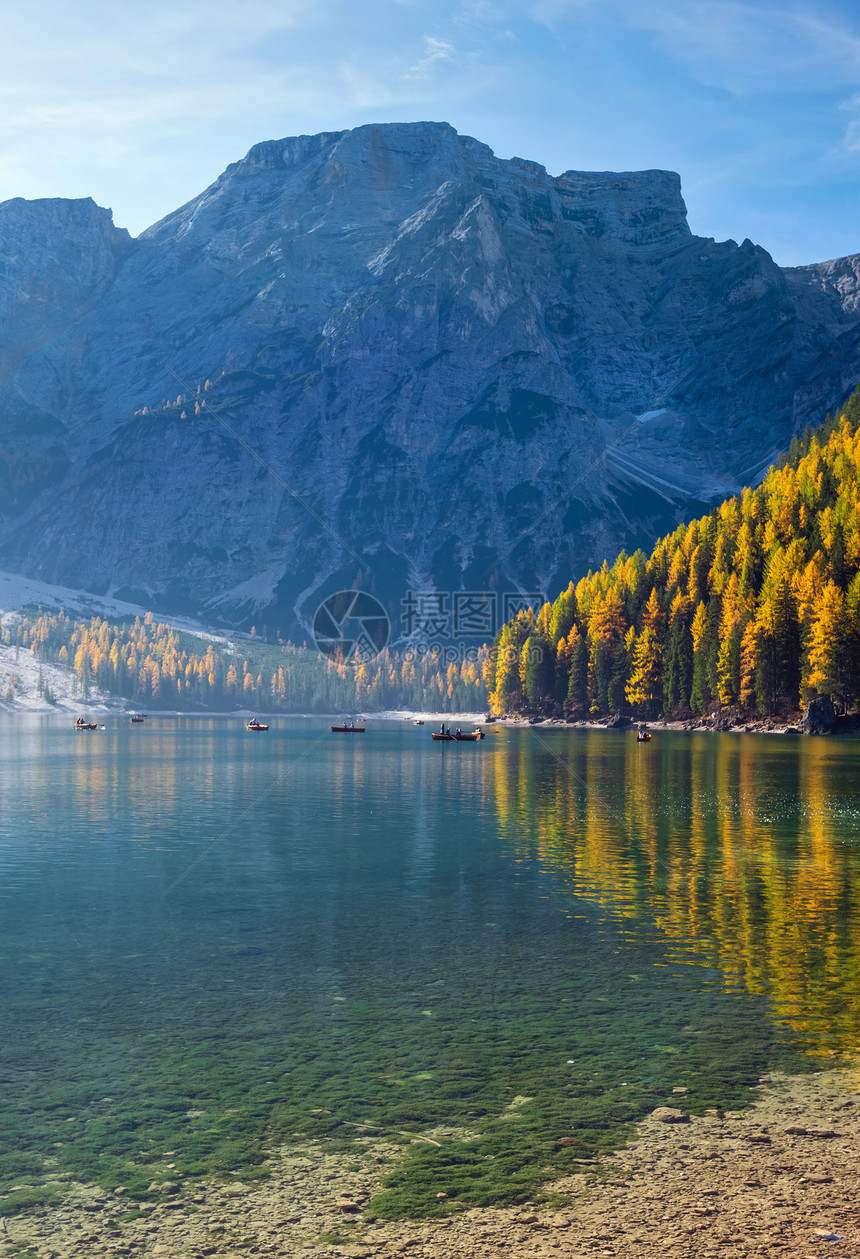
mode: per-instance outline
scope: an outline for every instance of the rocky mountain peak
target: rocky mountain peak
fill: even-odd
[[[563,197],[567,215],[592,234],[606,240],[642,247],[670,248],[674,245],[687,243],[691,235],[687,220],[687,210],[681,194],[680,176],[674,172],[658,170],[619,173],[566,171],[555,181]]]
[[[16,198],[0,204],[0,375],[9,371],[21,357],[79,319],[103,298],[121,263],[133,245],[128,231],[115,227],[110,210],[98,206],[91,198],[27,200]]]
[[[323,596],[360,578],[388,602],[395,622],[404,589],[548,591],[625,547],[652,546],[655,536],[758,473],[800,427],[839,403],[860,379],[860,270],[851,259],[783,271],[760,246],[700,238],[691,233],[676,173],[566,171],[557,178],[525,158],[504,159],[443,122],[367,126],[258,144],[195,198],[131,242],[93,202],[10,202],[0,208],[0,350],[0,558],[8,569],[161,607],[305,628]]]

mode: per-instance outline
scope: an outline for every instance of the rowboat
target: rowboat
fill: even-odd
[[[130,717],[130,724],[139,724],[144,723],[145,719],[145,714],[135,714]]]
[[[342,725],[331,725],[331,731],[336,733],[357,734],[364,734],[366,728],[353,725],[340,724]]]
[[[254,719],[245,723],[246,730],[251,731],[268,731],[269,725],[260,723],[257,719]]]
[[[80,718],[78,718],[75,723],[75,730],[98,730],[98,723],[89,723]]]
[[[461,732],[450,733],[450,731],[444,732],[435,732],[431,734],[431,738],[435,741],[477,741],[485,737],[482,731],[479,729],[472,732],[465,733]]]

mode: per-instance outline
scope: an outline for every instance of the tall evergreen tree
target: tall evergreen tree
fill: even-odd
[[[589,651],[587,638],[580,632],[576,638],[572,651],[568,690],[566,700],[568,707],[588,705],[588,679]]]

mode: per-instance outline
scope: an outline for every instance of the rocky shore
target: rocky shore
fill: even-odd
[[[766,718],[752,720],[737,718],[693,718],[686,720],[658,720],[642,723],[628,719],[606,718],[595,720],[566,720],[559,718],[518,718],[505,717],[485,718],[483,724],[500,728],[571,729],[617,730],[629,732],[635,731],[640,724],[645,724],[652,734],[663,731],[722,733],[762,733],[778,735],[799,735],[804,732],[801,720],[781,720]]]
[[[364,1221],[362,1211],[402,1152],[402,1147],[369,1139],[356,1154],[333,1154],[316,1141],[281,1152],[272,1162],[270,1180],[253,1185],[173,1181],[162,1204],[137,1209],[120,1190],[112,1194],[64,1182],[60,1204],[7,1218],[0,1233],[0,1255],[22,1259],[156,1259],[238,1259],[242,1256],[297,1256],[432,1259],[584,1259],[595,1256],[640,1259],[657,1254],[727,1259],[778,1254],[790,1259],[859,1259],[860,1227],[856,1211],[858,1148],[860,1144],[860,1076],[856,1067],[808,1075],[767,1077],[750,1109],[689,1118],[684,1111],[684,1089],[640,1124],[637,1139],[615,1154],[582,1165],[582,1172],[547,1186],[556,1204],[536,1203],[509,1209],[469,1210],[432,1222],[395,1223]]]

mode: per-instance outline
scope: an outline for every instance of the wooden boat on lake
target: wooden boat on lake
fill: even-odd
[[[652,740],[652,735],[643,727],[641,727],[637,733],[637,742],[644,743]]]
[[[98,724],[86,722],[83,718],[78,718],[75,723],[75,730],[98,730]]]
[[[130,724],[141,724],[145,722],[146,716],[145,714],[133,714],[130,718]]]
[[[261,723],[255,718],[245,723],[246,730],[251,731],[269,731],[269,725]]]
[[[430,735],[434,741],[477,741],[485,737],[481,729],[479,728],[471,732],[463,732],[458,729],[455,733],[451,733],[450,728],[444,732],[434,732]]]
[[[331,732],[351,734],[364,734],[366,727],[357,726],[353,723],[347,724],[345,721],[343,724],[330,726]]]
[[[423,720],[419,719],[414,719],[412,722],[413,726],[422,726],[425,724]]]

